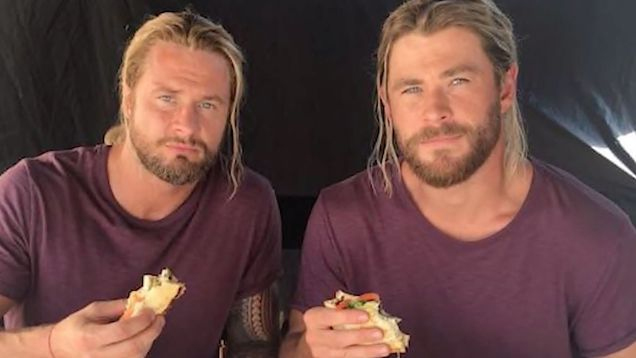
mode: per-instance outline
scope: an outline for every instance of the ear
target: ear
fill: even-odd
[[[501,113],[507,113],[516,99],[517,88],[518,65],[514,62],[504,74],[501,80],[500,89],[500,95]]]

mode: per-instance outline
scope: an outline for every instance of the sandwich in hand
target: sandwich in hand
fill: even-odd
[[[148,275],[143,275],[143,286],[137,290],[133,291],[129,294],[125,311],[121,318],[122,319],[133,317],[139,314],[143,308],[147,308],[151,309],[157,314],[165,314],[172,302],[181,296],[185,291],[185,285],[176,278],[168,268],[164,268],[158,276]]]
[[[342,291],[337,291],[334,299],[323,302],[325,307],[337,309],[358,309],[366,311],[369,316],[369,320],[363,324],[349,324],[333,327],[335,329],[355,329],[371,327],[376,327],[382,330],[384,334],[382,341],[390,347],[392,353],[404,353],[409,343],[409,336],[400,331],[398,324],[402,319],[390,315],[382,309],[379,295],[375,293],[368,293],[358,296],[348,294]]]

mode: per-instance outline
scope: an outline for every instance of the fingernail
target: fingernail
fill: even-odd
[[[357,321],[360,322],[364,322],[368,321],[368,316],[365,314],[361,314],[357,316]]]
[[[378,340],[382,338],[383,336],[382,332],[377,330],[374,330],[372,333],[372,338],[374,339],[378,339]]]
[[[376,354],[382,357],[385,357],[392,353],[388,346],[384,345],[378,349],[376,353]]]

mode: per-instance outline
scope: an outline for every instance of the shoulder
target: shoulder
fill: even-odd
[[[583,183],[572,175],[563,170],[545,163],[535,162],[535,170],[542,184],[535,193],[541,204],[536,206],[538,218],[534,224],[542,230],[550,232],[549,237],[555,238],[553,243],[563,246],[561,251],[567,254],[566,262],[570,262],[577,267],[582,266],[600,268],[609,260],[619,254],[620,248],[633,246],[636,241],[636,233],[628,215],[615,204]]]
[[[3,221],[12,220],[16,222],[23,222],[23,227],[28,227],[26,220],[35,216],[46,201],[44,197],[58,199],[63,193],[77,190],[76,182],[70,182],[68,178],[79,178],[86,175],[86,171],[76,164],[81,156],[85,156],[92,150],[88,148],[77,148],[72,150],[47,152],[36,157],[22,159],[3,173],[0,177],[0,215]],[[6,232],[9,229],[3,228]]]
[[[381,184],[377,179],[379,171],[375,166],[357,173],[350,177],[342,181],[324,188],[320,193],[319,198],[321,204],[331,208],[340,208],[344,211],[351,210],[356,210],[363,207],[387,200],[391,197],[385,193]]]
[[[253,170],[249,168],[245,167],[237,193],[237,195],[242,195],[251,197],[258,196],[270,196],[273,192],[273,188],[269,180],[262,175]]]
[[[319,195],[312,213],[312,218],[329,226],[336,232],[345,232],[351,235],[371,230],[382,231],[395,224],[397,217],[402,216],[408,216],[408,210],[398,190],[399,181],[394,178],[392,194],[385,193],[379,170],[376,166],[362,171],[340,182],[323,189]]]
[[[95,158],[104,148],[100,146],[94,147],[82,147],[66,150],[46,152],[38,156],[34,157],[24,158],[8,169],[3,173],[0,181],[3,185],[24,184],[30,181],[44,179],[59,176],[65,176],[74,171],[82,171],[80,167],[84,167],[87,162],[93,162]]]
[[[327,187],[321,191],[317,202],[322,205],[329,211],[336,211],[342,214],[350,214],[363,213],[370,216],[383,216],[405,207],[403,207],[404,202],[402,192],[402,183],[398,172],[388,167],[387,174],[391,182],[392,188],[390,193],[385,191],[383,175],[379,167],[375,166],[366,169],[340,182]]]
[[[268,179],[256,172],[248,168],[244,168],[240,183],[234,195],[232,195],[231,185],[227,176],[223,170],[216,170],[217,179],[211,182],[210,190],[215,194],[207,195],[204,191],[203,195],[207,197],[208,202],[213,202],[221,206],[222,210],[229,215],[237,219],[258,218],[268,218],[274,212],[278,214],[277,207],[276,196],[273,188]]]
[[[246,167],[244,170],[239,186],[234,197],[230,200],[233,201],[238,205],[251,205],[270,202],[275,198],[274,190],[269,180],[262,175]]]
[[[23,159],[5,171],[0,177],[0,223],[10,218],[15,219],[22,210],[30,210],[29,206],[31,201],[33,184],[29,171],[28,160]],[[4,230],[1,223],[0,224],[0,230]]]
[[[20,185],[26,183],[29,177],[29,159],[22,159],[12,166],[8,168],[4,171],[0,177],[0,189],[1,187],[3,192],[7,186]]]
[[[38,156],[24,159],[19,162],[11,169],[15,172],[27,175],[34,179],[38,179],[42,176],[72,176],[74,172],[81,173],[85,173],[94,163],[99,156],[105,154],[106,149],[103,145],[93,147],[78,147],[72,149],[46,152]]]
[[[582,182],[571,174],[561,169],[546,163],[535,161],[534,166],[536,172],[540,177],[542,183],[539,194],[551,202],[550,209],[551,213],[567,221],[571,221],[583,227],[607,227],[630,222],[626,213],[614,203]]]
[[[547,164],[536,163],[535,167],[544,183],[539,194],[549,200],[549,205],[545,205],[544,212],[538,215],[539,221],[534,224],[543,236],[550,239],[549,246],[550,252],[555,253],[564,272],[567,300],[576,326],[585,326],[593,322],[598,323],[598,316],[593,315],[600,313],[608,318],[606,329],[619,320],[620,314],[611,314],[621,312],[623,317],[627,317],[624,312],[633,312],[633,304],[622,299],[634,292],[634,278],[636,278],[636,231],[627,214],[612,202],[565,171]]]

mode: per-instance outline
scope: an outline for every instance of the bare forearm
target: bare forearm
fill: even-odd
[[[53,325],[33,327],[14,331],[0,331],[0,357],[48,358],[50,358],[48,343],[49,334]]]

